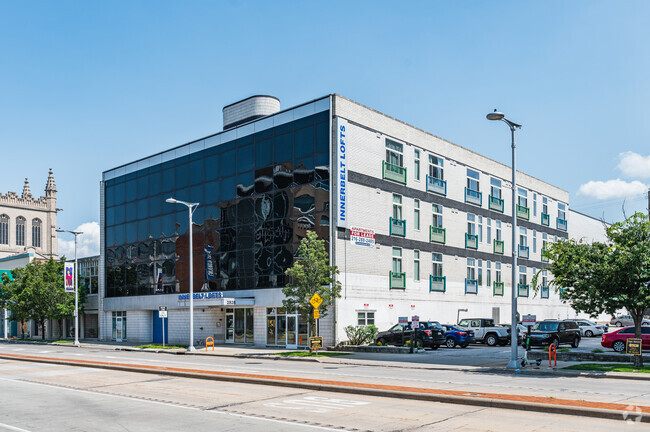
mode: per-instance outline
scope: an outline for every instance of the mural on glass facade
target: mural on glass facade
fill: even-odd
[[[171,197],[184,201],[201,203],[194,214],[193,245],[195,291],[219,291],[281,287],[285,285],[284,271],[291,265],[299,242],[308,229],[315,230],[321,238],[329,239],[329,111],[320,113],[210,148],[210,138],[205,139],[205,150],[191,154],[177,155],[175,159],[105,182],[106,297],[189,292],[189,218],[186,206],[165,203],[165,199]]]

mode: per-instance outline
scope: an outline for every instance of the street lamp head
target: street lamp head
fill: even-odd
[[[503,113],[499,112],[495,109],[494,112],[487,114],[486,117],[489,120],[503,120],[505,116]]]
[[[173,204],[178,203],[178,200],[175,199],[170,197],[171,198],[166,199],[166,202],[169,203]]]

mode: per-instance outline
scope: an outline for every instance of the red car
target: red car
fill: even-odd
[[[610,333],[605,333],[602,338],[601,343],[602,347],[611,348],[617,352],[623,352],[626,348],[626,339],[635,337],[635,327],[626,327]],[[642,350],[650,350],[650,326],[642,326]]]

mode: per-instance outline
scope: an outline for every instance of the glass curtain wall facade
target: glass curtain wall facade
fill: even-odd
[[[286,282],[284,272],[292,263],[299,242],[308,230],[315,230],[320,237],[329,240],[329,110],[315,114],[111,179],[105,181],[106,297],[183,293],[189,291],[189,217],[187,207],[164,202],[169,197],[184,201],[200,203],[193,218],[194,291],[226,291],[283,287]]]

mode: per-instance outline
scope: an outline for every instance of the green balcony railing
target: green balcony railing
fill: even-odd
[[[496,296],[503,296],[504,294],[504,283],[495,281],[494,283],[493,281],[493,295]]]
[[[406,277],[405,273],[399,273],[390,271],[389,275],[390,285],[390,289],[405,289],[405,285]]]
[[[430,226],[430,242],[445,244],[446,240],[446,230],[445,228]]]
[[[478,235],[474,235],[466,233],[465,236],[465,247],[471,249],[478,249]]]
[[[480,206],[482,206],[482,193],[478,191],[470,189],[469,190],[466,186],[465,189],[465,202],[471,203]]]
[[[391,164],[385,161],[382,161],[382,178],[405,184],[407,183],[407,174],[406,168]]]
[[[435,276],[431,275],[430,278],[430,291],[443,292],[447,291],[446,290],[446,277],[444,276]]]
[[[478,280],[474,279],[467,279],[466,277],[465,282],[465,294],[478,294]]]
[[[549,226],[550,224],[550,215],[542,212],[541,215],[541,221],[542,225]]]
[[[488,201],[488,205],[490,209],[498,211],[503,213],[504,211],[504,200],[494,196],[490,195]]]
[[[405,237],[405,234],[406,220],[400,219],[396,219],[391,217],[390,220],[390,234]]]
[[[529,295],[529,285],[527,284],[518,284],[518,297],[528,297]]]
[[[529,220],[530,212],[528,207],[522,206],[518,204],[516,206],[516,211],[517,217],[524,219]]]
[[[529,259],[529,247],[525,246],[519,245],[518,252],[518,256],[522,258]]]
[[[496,239],[493,241],[494,245],[494,253],[503,254],[504,254],[504,241],[496,240]]]
[[[557,218],[557,228],[558,230],[567,231],[567,221],[559,218]]]
[[[541,286],[540,291],[540,297],[548,299],[549,297],[549,287],[547,286]]]
[[[447,195],[447,184],[445,180],[440,179],[427,175],[426,178],[426,185],[427,191],[437,193],[443,195]]]

